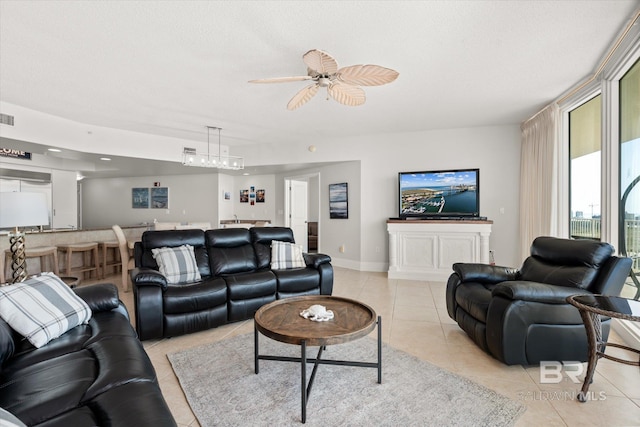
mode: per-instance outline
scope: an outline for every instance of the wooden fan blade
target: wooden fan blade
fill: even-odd
[[[307,67],[312,70],[321,75],[330,75],[335,74],[338,68],[337,62],[332,56],[325,52],[318,50],[314,49],[309,51],[303,55],[303,60]]]
[[[301,106],[310,100],[318,92],[319,86],[318,84],[313,84],[304,88],[294,95],[287,105],[287,109],[294,110]]]
[[[397,71],[387,68],[375,65],[355,65],[342,68],[337,71],[337,78],[343,82],[350,85],[363,86],[375,86],[389,83],[395,80],[400,75]]]
[[[366,98],[364,90],[358,87],[334,81],[328,88],[328,93],[339,103],[349,106],[358,106],[364,104],[366,100]]]
[[[310,76],[292,76],[294,77],[289,77],[271,78],[251,80],[248,82],[253,83],[277,83],[290,82],[299,81],[310,80],[313,78]]]

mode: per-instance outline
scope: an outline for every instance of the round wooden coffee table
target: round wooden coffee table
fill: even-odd
[[[636,366],[640,366],[640,362],[626,360],[605,354],[605,346],[621,348],[628,351],[640,354],[638,350],[619,344],[602,341],[602,329],[600,316],[640,322],[640,301],[632,300],[615,296],[593,295],[575,295],[567,297],[567,302],[578,309],[586,329],[588,344],[588,364],[587,371],[581,391],[578,395],[578,400],[584,403],[588,400],[588,389],[593,377],[598,359],[602,357],[617,362]]]
[[[382,381],[381,368],[381,319],[371,307],[357,301],[345,298],[329,296],[303,296],[277,300],[260,308],[256,313],[254,335],[255,373],[259,374],[259,360],[271,360],[301,363],[301,391],[302,423],[306,423],[306,407],[318,366],[323,364],[378,368],[378,384]],[[322,354],[327,345],[346,343],[363,337],[373,331],[377,324],[378,330],[377,344],[378,355],[377,362],[366,362],[322,359]],[[276,341],[301,346],[301,358],[266,355],[259,354],[259,332]],[[334,312],[334,319],[317,323],[303,317],[299,313],[313,305],[321,305]],[[319,347],[317,358],[306,358],[306,345]],[[307,361],[314,364],[308,384],[306,378],[306,367]]]

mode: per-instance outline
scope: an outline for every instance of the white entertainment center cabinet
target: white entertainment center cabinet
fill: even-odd
[[[399,220],[391,219],[386,222],[389,235],[389,262],[388,277],[392,279],[433,280],[442,281],[448,279],[452,272],[452,264],[458,262],[483,263],[489,263],[489,240],[493,221],[487,220]]]

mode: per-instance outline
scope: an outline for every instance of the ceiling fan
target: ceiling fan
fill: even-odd
[[[315,83],[304,88],[294,95],[287,105],[288,110],[294,110],[306,103],[317,93],[320,87],[326,87],[329,95],[339,103],[349,106],[363,105],[366,99],[364,90],[358,86],[376,86],[390,83],[398,77],[399,73],[394,70],[376,65],[356,65],[344,67],[339,69],[336,60],[329,54],[321,50],[313,49],[303,55],[303,60],[307,67],[308,72],[306,76],[299,76],[250,80],[250,83],[276,83],[311,80]]]

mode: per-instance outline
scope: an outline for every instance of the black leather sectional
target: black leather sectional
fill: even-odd
[[[37,349],[0,319],[0,407],[19,418],[25,425],[42,427],[127,426],[177,426],[158,386],[154,369],[130,323],[126,309],[119,300],[117,289],[113,284],[100,284],[77,288],[76,293],[87,302],[92,311],[92,317],[88,324],[78,326]],[[0,425],[4,425],[0,414]]]
[[[136,329],[141,340],[175,336],[208,329],[230,322],[250,319],[262,305],[285,297],[316,294],[331,295],[333,287],[333,270],[330,257],[323,254],[304,254],[306,267],[271,271],[271,241],[294,242],[292,229],[283,227],[254,227],[250,229],[232,228],[227,229],[148,231],[143,234],[140,242],[136,242],[134,249],[135,267],[131,274],[134,291]],[[158,267],[151,250],[166,247],[176,247],[189,244],[194,248],[196,261],[202,280],[190,283],[168,284],[166,278],[158,271]]]

